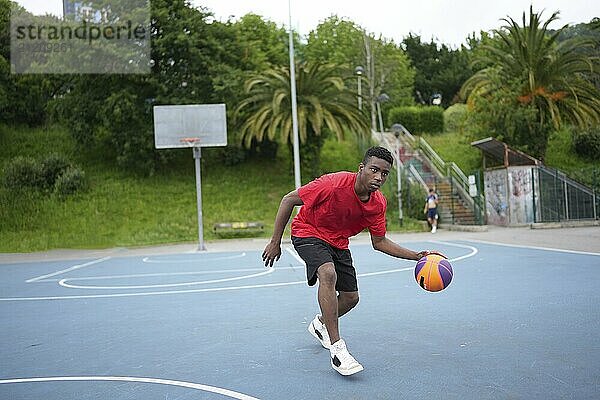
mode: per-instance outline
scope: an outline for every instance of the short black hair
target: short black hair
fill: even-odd
[[[388,162],[393,166],[393,158],[391,153],[385,148],[379,146],[375,146],[368,149],[366,152],[362,161],[362,163],[366,165],[371,157],[376,157],[384,160]]]

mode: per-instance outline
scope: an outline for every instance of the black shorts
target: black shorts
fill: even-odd
[[[429,208],[427,214],[427,218],[436,219],[437,219],[437,208]]]
[[[322,265],[326,263],[333,263],[337,274],[336,287],[336,291],[347,292],[357,292],[358,288],[355,268],[354,268],[350,251],[347,249],[341,249],[334,247],[322,240],[314,237],[302,238],[292,236],[292,242],[296,251],[306,264],[307,279],[309,287],[315,285],[317,278],[317,269]]]

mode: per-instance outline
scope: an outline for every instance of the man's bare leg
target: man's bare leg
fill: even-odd
[[[338,319],[344,315],[356,306],[359,300],[359,295],[357,291],[355,292],[339,292],[338,299]]]
[[[322,314],[322,321],[325,325],[329,336],[331,345],[330,352],[331,358],[330,362],[332,367],[338,372],[343,375],[351,375],[363,370],[363,366],[359,364],[348,351],[344,340],[341,340],[339,333],[338,316],[346,313],[356,305],[358,301],[358,292],[341,292],[337,297],[335,286],[337,277],[333,263],[325,263],[318,268],[317,275],[319,280],[318,299]]]
[[[330,341],[332,344],[336,342],[340,339],[338,324],[338,299],[335,288],[337,277],[333,263],[325,263],[318,268],[317,275],[319,281],[318,294],[318,300],[322,315],[321,320],[324,324],[329,335]]]

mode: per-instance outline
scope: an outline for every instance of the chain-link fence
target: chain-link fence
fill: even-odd
[[[563,173],[557,170],[553,170],[540,166],[533,170],[533,183],[538,186],[533,192],[538,197],[534,199],[534,222],[546,222],[591,219],[598,219],[598,199],[596,193],[591,189],[569,178]]]

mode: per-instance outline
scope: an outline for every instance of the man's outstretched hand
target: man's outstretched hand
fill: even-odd
[[[269,242],[265,248],[262,255],[262,259],[265,264],[265,267],[272,267],[275,261],[278,261],[281,255],[281,248],[280,243]]]

